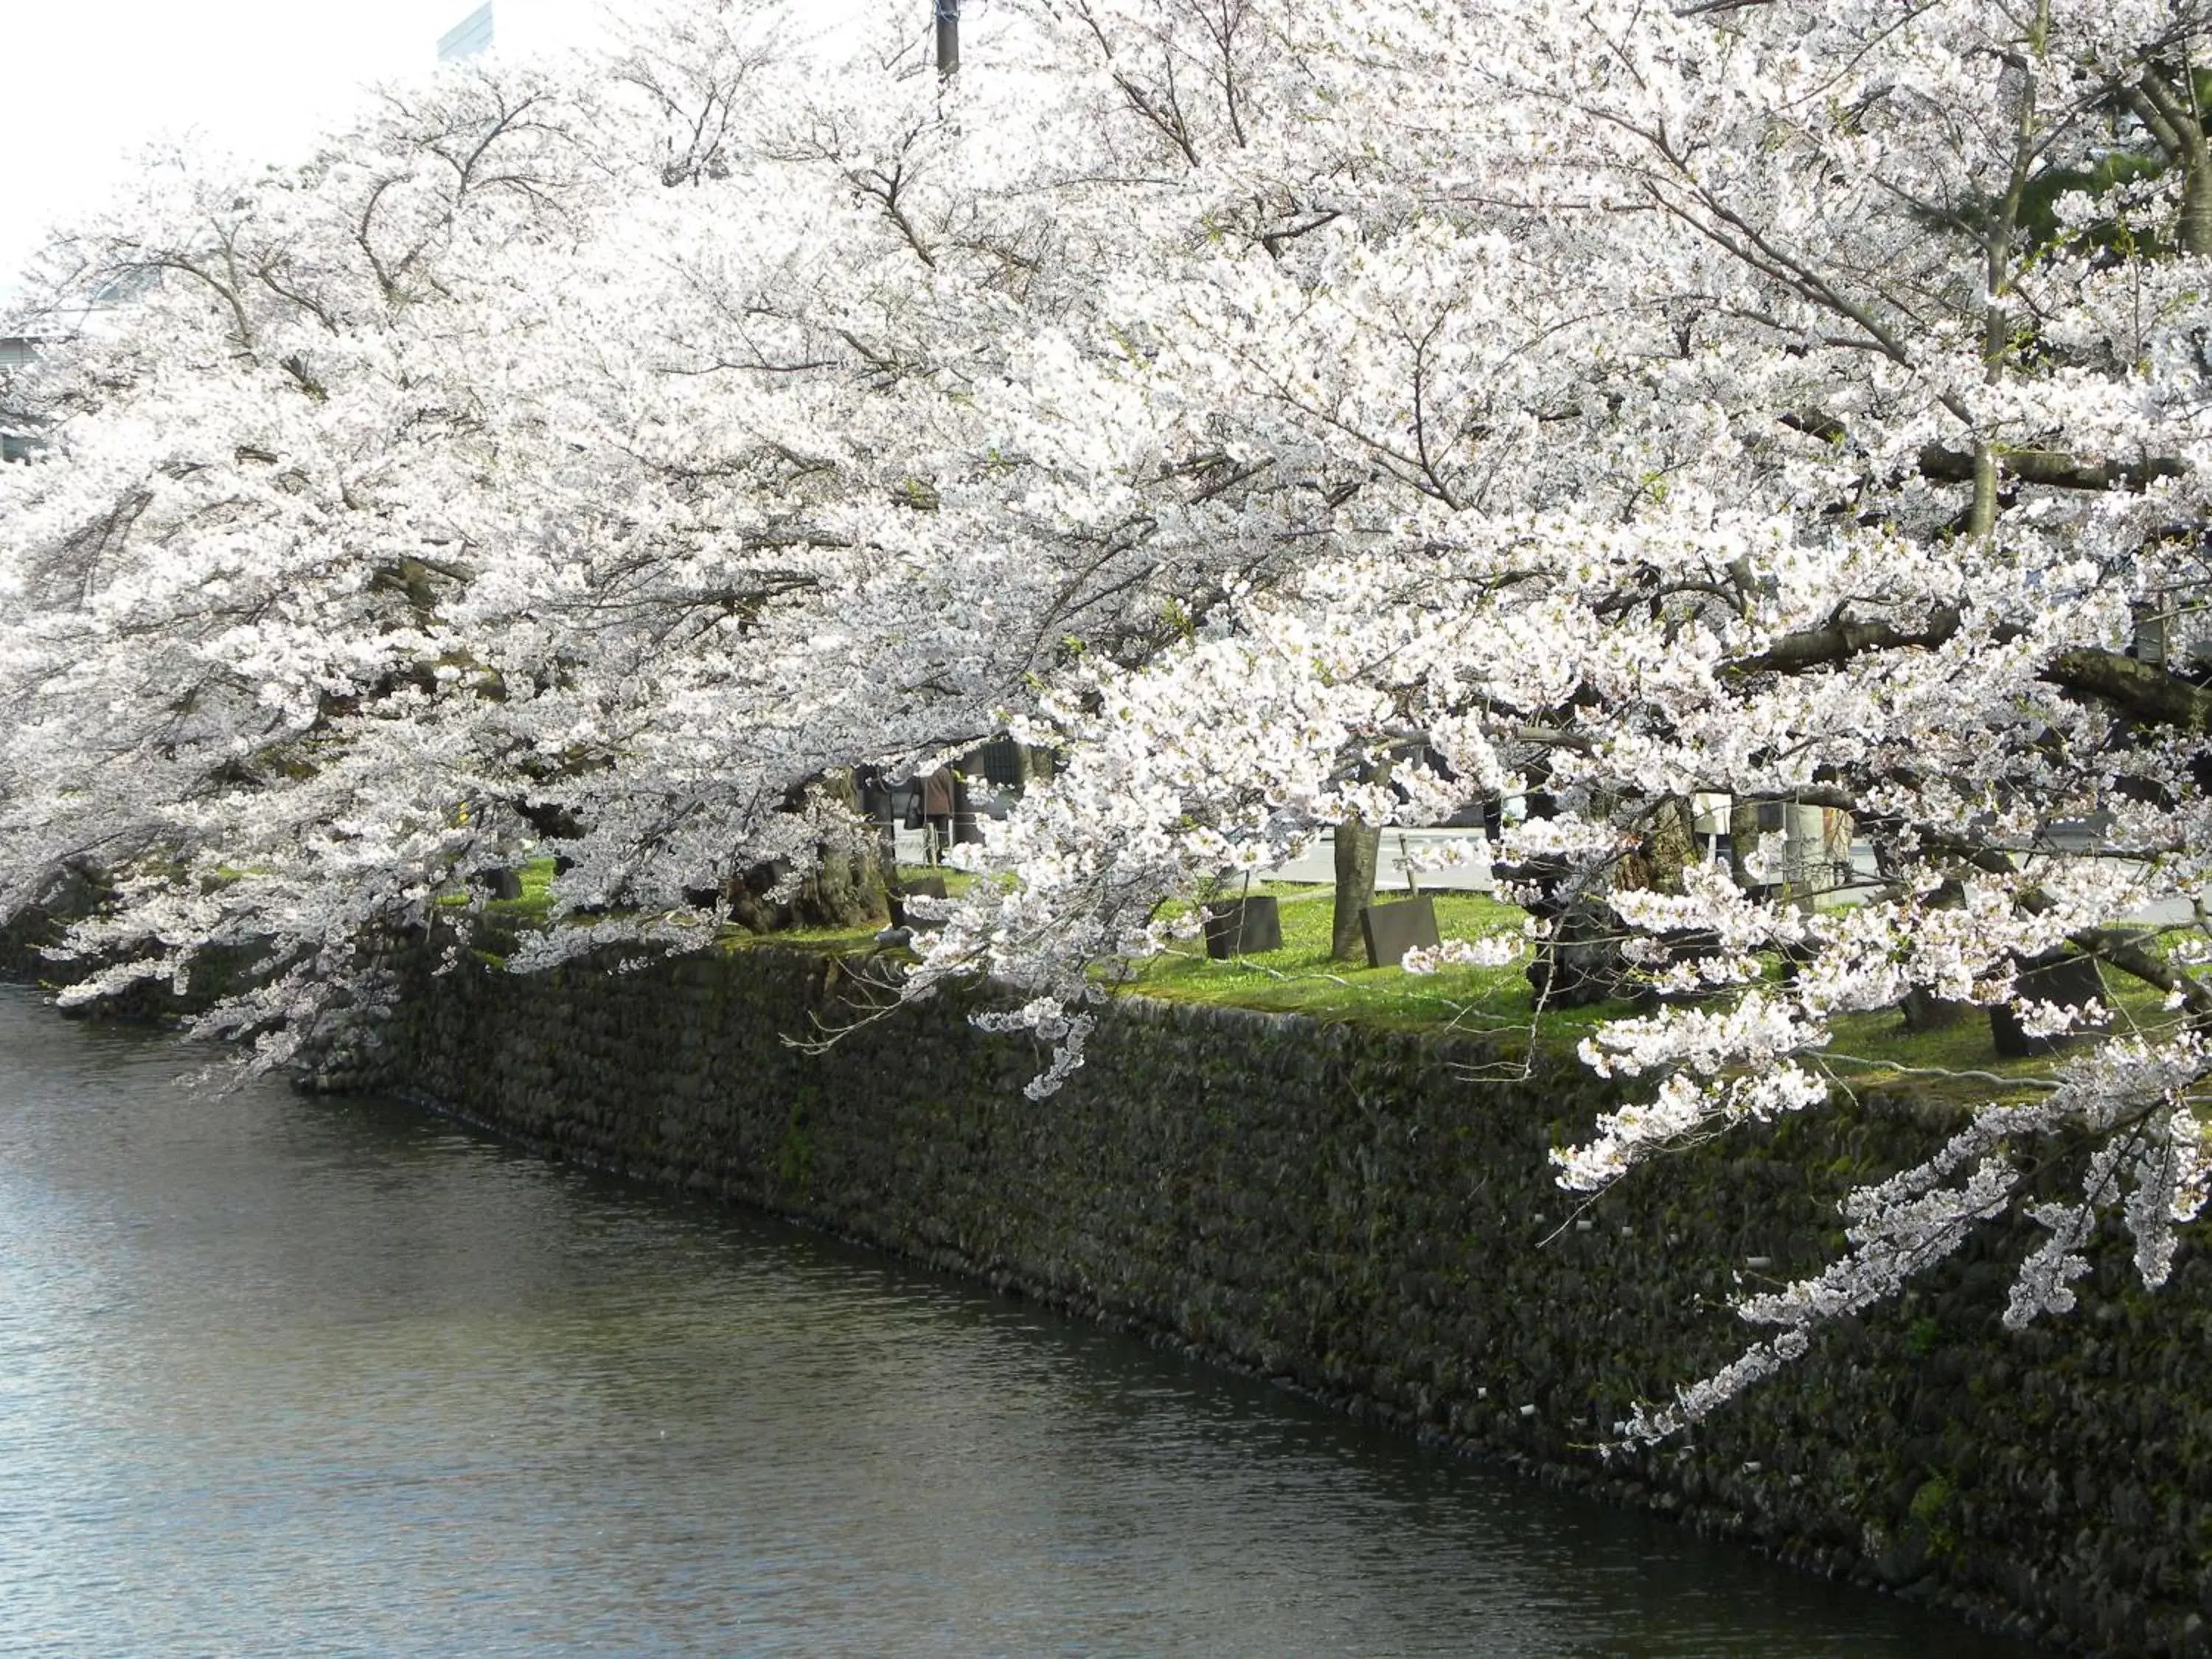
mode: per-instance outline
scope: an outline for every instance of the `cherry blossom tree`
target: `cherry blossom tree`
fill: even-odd
[[[58,241],[21,325],[50,341],[26,388],[56,441],[46,460],[6,477],[5,693],[19,713],[0,760],[10,908],[85,864],[112,879],[114,902],[68,945],[103,966],[71,994],[100,996],[225,945],[263,951],[274,975],[210,1017],[210,1030],[260,1033],[270,1063],[359,1020],[362,941],[414,927],[484,875],[534,853],[561,855],[555,915],[603,914],[533,939],[523,959],[541,963],[618,937],[682,946],[712,936],[692,897],[764,863],[805,872],[872,839],[836,779],[857,762],[908,770],[974,746],[1070,654],[1135,660],[1176,629],[1174,606],[1271,550],[1249,536],[1156,544],[1148,497],[1122,484],[1175,422],[1100,370],[1125,349],[1099,325],[1097,274],[1147,234],[1103,180],[1061,212],[1066,161],[1083,149],[1042,81],[948,86],[893,47],[825,74],[782,8],[703,5],[675,13],[612,60],[544,75],[476,70],[405,94],[301,169],[242,179],[179,164],[149,172],[144,195]],[[1201,461],[1183,493],[1224,492]]]
[[[2031,1030],[2081,1038],[2052,1076],[2007,1090],[1907,1170],[1849,1200],[1850,1250],[1830,1269],[1741,1309],[1773,1334],[1626,1432],[1667,1433],[1805,1350],[1820,1322],[1882,1298],[2001,1214],[2040,1222],[2008,1316],[2063,1310],[2103,1218],[2118,1215],[2152,1285],[2203,1202],[2208,769],[2203,337],[2212,181],[2197,0],[1826,4],[1231,0],[1022,0],[949,82],[903,37],[829,64],[792,12],[702,1],[651,23],[616,58],[535,75],[476,70],[405,94],[301,168],[245,179],[178,166],[54,247],[22,331],[55,341],[21,388],[53,441],[36,465],[0,470],[0,910],[89,863],[117,898],[71,934],[99,994],[227,943],[267,951],[270,977],[211,1018],[279,1060],[359,1026],[380,994],[361,948],[526,855],[560,855],[554,916],[518,967],[617,941],[678,948],[709,936],[688,895],[775,860],[798,878],[869,833],[827,783],[848,767],[927,768],[999,730],[1060,751],[905,983],[909,996],[980,973],[1015,989],[997,1024],[1048,1040],[1040,1097],[1078,1067],[1104,982],[1191,925],[1175,904],[1340,826],[1432,822],[1477,795],[1547,799],[1498,849],[1531,923],[1417,965],[1560,960],[1576,927],[1613,933],[1648,1001],[1602,1024],[1582,1056],[1627,1091],[1559,1174],[1595,1193],[1669,1146],[1832,1102],[1834,1022],[1917,996],[2014,1007]],[[1878,866],[1839,908],[1780,901],[1765,845],[1737,880],[1663,853],[1699,792],[1848,810]],[[2034,971],[2058,956],[2092,959],[2148,998],[2051,1003]]]
[[[1608,1022],[1583,1057],[1633,1091],[1559,1167],[1570,1188],[1597,1192],[1656,1152],[1746,1121],[1828,1107],[1832,1022],[1920,994],[2018,1007],[2033,1031],[2100,1030],[2046,1082],[2004,1092],[1915,1167],[1850,1198],[1849,1253],[1829,1270],[1741,1310],[1776,1331],[1723,1373],[1626,1425],[1635,1437],[1670,1431],[1804,1350],[1818,1323],[1885,1297],[1992,1218],[2021,1209],[2049,1231],[2023,1264],[2008,1319],[2065,1308],[2101,1216],[2118,1214],[2153,1285],[2203,1200],[2204,740],[2203,352],[2206,181],[2200,10],[2191,6],[1650,6],[1366,7],[1321,20],[1262,7],[1080,6],[1099,94],[1133,145],[1192,162],[1212,257],[1124,289],[1133,382],[1208,419],[1275,503],[1307,501],[1316,556],[1286,581],[1229,594],[1193,635],[1130,672],[1100,669],[1044,699],[1041,718],[1073,760],[1003,848],[1005,874],[933,945],[921,981],[983,966],[1035,994],[1007,1022],[1054,1041],[1045,1092],[1080,1063],[1096,968],[1163,948],[1162,901],[1226,868],[1265,866],[1324,823],[1419,820],[1475,790],[1548,794],[1559,811],[1508,833],[1503,865],[1542,880],[1544,915],[1601,905],[1666,1006]],[[1849,809],[1880,866],[1848,908],[1806,911],[1692,866],[1667,891],[1625,886],[1620,873],[1692,791]],[[2161,1018],[2047,1002],[2022,971],[2061,952],[2085,956],[2163,996]],[[1407,732],[1420,733],[1455,781],[1399,769],[1397,793],[1359,781]],[[1464,941],[1446,958],[1497,961],[1522,941]],[[2046,1172],[2083,1144],[2070,1197]]]

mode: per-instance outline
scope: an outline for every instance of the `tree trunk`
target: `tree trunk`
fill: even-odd
[[[1626,890],[1653,890],[1678,894],[1683,890],[1683,872],[1698,860],[1692,802],[1686,796],[1661,800],[1655,811],[1651,826],[1638,851],[1623,860],[1614,885]]]
[[[1921,986],[1909,988],[1899,1006],[1903,1026],[1907,1032],[1919,1033],[1949,1029],[1972,1018],[1983,1017],[1984,1009],[1972,1001],[1942,999]],[[1963,907],[1966,898],[1964,885],[1954,878],[1944,882],[1922,902],[1929,909],[1949,909]]]
[[[1616,997],[1646,995],[1649,987],[1623,953],[1624,933],[1601,894],[1589,893],[1571,902],[1553,898],[1531,908],[1553,924],[1553,935],[1528,966],[1526,975],[1537,998],[1555,1007],[1577,1007]],[[1692,800],[1680,796],[1658,802],[1640,847],[1618,862],[1610,873],[1612,890],[1681,892],[1684,872],[1697,858]],[[1709,936],[1685,933],[1662,937],[1670,950],[1684,955],[1707,954],[1713,946]]]
[[[859,848],[824,842],[817,847],[816,866],[787,902],[771,902],[767,896],[787,872],[780,864],[757,865],[732,884],[729,908],[731,920],[757,933],[804,928],[850,929],[889,921],[888,890],[892,873],[878,843],[870,839]],[[801,796],[836,799],[858,817],[860,811],[860,792],[849,769],[827,773],[810,785]]]
[[[1331,948],[1333,959],[1348,961],[1363,960],[1366,951],[1359,916],[1373,898],[1382,831],[1355,817],[1340,822],[1334,832],[1334,891]]]
[[[1747,892],[1754,884],[1747,866],[1760,840],[1758,803],[1742,795],[1731,796],[1729,824],[1730,874],[1738,888]]]

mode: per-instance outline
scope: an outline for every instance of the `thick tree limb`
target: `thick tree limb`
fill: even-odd
[[[2024,483],[2085,490],[2128,489],[2140,491],[2155,478],[2184,477],[2189,464],[2174,457],[2152,457],[2136,461],[2088,462],[2064,451],[2012,450],[1997,452],[1996,458],[2003,474]],[[1972,453],[1932,444],[1922,448],[1917,460],[1922,476],[1940,482],[1973,483],[1976,477],[1976,458]]]
[[[2041,678],[2068,690],[2096,698],[2134,716],[2192,732],[2212,732],[2212,691],[2177,678],[2159,666],[2111,650],[2076,649],[2063,653],[2051,662]]]
[[[2140,981],[2181,998],[2185,1007],[2198,1023],[2212,1016],[2212,989],[2186,974],[2154,951],[2145,948],[2137,935],[2123,928],[2103,927],[2081,930],[2069,935],[2069,942],[2083,953],[2103,961]]]
[[[1918,633],[1907,632],[1885,622],[1839,622],[1783,636],[1764,652],[1739,660],[1731,665],[1737,673],[1793,672],[1837,664],[1869,651],[1916,647],[1934,649],[1956,635],[1961,618],[1956,609],[1946,606],[1932,613],[1925,628]]]

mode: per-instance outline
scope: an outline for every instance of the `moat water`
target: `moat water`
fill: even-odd
[[[274,1082],[194,1090],[176,1080],[202,1060],[161,1036],[65,1023],[20,990],[0,987],[0,1655],[1291,1655],[2017,1659],[2026,1652],[1894,1601],[1806,1578],[1645,1516],[1553,1495],[1510,1476],[1358,1428],[1295,1399],[879,1256],[769,1222],[538,1161],[391,1103],[303,1100]]]

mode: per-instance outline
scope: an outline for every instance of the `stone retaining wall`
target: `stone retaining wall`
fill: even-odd
[[[2201,1655],[2212,1590],[2212,1275],[2192,1248],[2161,1294],[2130,1290],[2124,1249],[2107,1248],[2074,1316],[2018,1335],[1997,1325],[2018,1237],[1973,1247],[1905,1304],[1828,1334],[1796,1373],[1763,1387],[1680,1447],[1604,1466],[1589,1449],[1632,1399],[1690,1380],[1729,1354],[1745,1330],[1723,1311],[1739,1283],[1773,1281],[1823,1261],[1840,1242],[1833,1198],[1927,1143],[1910,1102],[1870,1098],[1850,1113],[1718,1142],[1640,1176],[1578,1216],[1549,1179],[1547,1150],[1587,1131],[1602,1089],[1571,1067],[1522,1080],[1475,1080],[1492,1057],[1473,1042],[1232,1011],[1120,1001],[1107,1011],[1075,1085],[1042,1104],[1020,1093],[1037,1060],[1026,1042],[979,1033],[950,1000],[894,1012],[812,1054],[784,1041],[854,1017],[854,966],[827,956],[751,949],[665,962],[629,973],[580,968],[527,979],[477,964],[413,983],[380,1060],[388,1078],[446,1109],[550,1154],[753,1204],[1100,1318],[1335,1402],[1357,1416],[1485,1449],[1553,1480],[1648,1504],[1812,1569],[1881,1584],[2072,1649]]]
[[[1495,1055],[1474,1042],[1236,1011],[1124,1000],[1108,1007],[1075,1083],[1042,1104],[1023,1097],[1036,1050],[975,1030],[951,997],[860,1024],[821,1054],[785,1041],[852,1020],[872,1003],[863,966],[820,953],[758,948],[651,963],[515,977],[477,957],[434,976],[421,950],[395,952],[408,988],[379,1053],[341,1062],[324,1086],[390,1086],[552,1156],[750,1203],[1117,1325],[1211,1361],[1262,1374],[1371,1420],[1492,1454],[1542,1479],[1662,1510],[1807,1568],[1876,1585],[2078,1651],[2212,1656],[2212,1265],[2187,1244],[2166,1291],[2135,1286],[2124,1241],[2107,1239],[2073,1316],[2015,1334],[1997,1323],[2021,1237],[1981,1239],[1903,1303],[1826,1334],[1809,1361],[1706,1424],[1693,1443],[1604,1464],[1589,1449],[1634,1397],[1662,1393],[1726,1359],[1746,1331],[1724,1312],[1740,1285],[1778,1280],[1826,1261],[1840,1243],[1835,1196],[1924,1151],[1939,1107],[1872,1095],[1850,1110],[1729,1138],[1645,1171],[1579,1214],[1550,1180],[1546,1152],[1585,1133],[1606,1091],[1573,1066],[1501,1079]],[[35,928],[0,933],[0,974],[36,975]],[[185,1005],[150,992],[126,1012],[173,1018]]]

